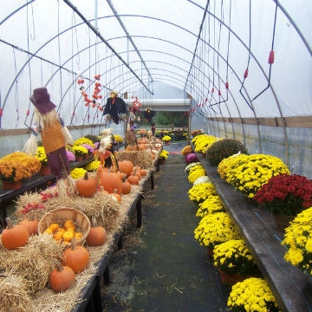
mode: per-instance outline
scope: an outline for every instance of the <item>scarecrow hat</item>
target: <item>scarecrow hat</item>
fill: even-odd
[[[33,94],[29,99],[38,110],[40,113],[44,115],[48,113],[53,110],[56,106],[55,104],[50,101],[50,96],[48,92],[47,93],[47,88],[43,87],[42,88],[38,88],[33,90]]]
[[[118,93],[116,90],[112,90],[110,93],[110,95],[113,94],[115,94],[117,97]]]

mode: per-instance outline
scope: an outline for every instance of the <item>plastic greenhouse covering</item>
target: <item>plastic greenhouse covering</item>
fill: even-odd
[[[93,0],[28,0],[2,0],[0,15],[0,119],[2,155],[19,148],[28,134],[28,129],[34,127],[32,106],[29,98],[35,88],[46,86],[58,111],[75,136],[92,131],[97,134],[104,125],[104,118],[101,110],[111,90],[116,90],[130,101],[132,96],[137,96],[142,102],[144,107],[151,107],[155,110],[184,111],[189,118],[190,129],[202,128],[207,132],[216,136],[238,139],[243,142],[251,153],[267,153],[281,157],[295,173],[312,177],[311,123],[312,109],[311,81],[312,77],[312,38],[311,34],[312,16],[312,2],[301,0],[253,0]],[[98,80],[101,84],[99,97],[88,106],[80,90],[81,84],[90,98]]]

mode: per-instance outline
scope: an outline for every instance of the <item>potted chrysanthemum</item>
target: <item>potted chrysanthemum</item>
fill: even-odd
[[[193,182],[199,178],[199,177],[204,176],[206,175],[205,168],[200,164],[197,165],[192,167],[189,172],[188,175],[188,181],[191,183],[195,183]]]
[[[260,275],[260,272],[256,263],[253,257],[245,243],[242,239],[233,239],[220,244],[219,244],[214,247],[213,254],[213,262],[219,271],[221,278],[221,282],[225,284],[232,285],[236,282],[243,280],[251,275]]]
[[[198,209],[196,213],[196,217],[201,217],[201,218],[209,214],[217,212],[224,212],[225,210],[223,203],[219,195],[211,194],[209,195],[208,195],[207,199],[198,205]]]
[[[287,248],[284,258],[286,261],[299,268],[308,276],[312,276],[312,221],[312,207],[309,207],[298,214],[290,224],[285,230],[284,238],[281,244]]]
[[[218,169],[222,170],[222,175],[225,179],[227,183],[233,185],[235,189],[239,191],[248,199],[252,199],[260,188],[272,177],[281,174],[288,174],[290,173],[288,168],[280,158],[271,155],[259,154],[248,155],[240,154],[238,155],[223,159],[219,164]]]
[[[84,146],[80,145],[75,145],[73,146],[72,146],[71,150],[74,154],[76,158],[77,163],[78,162],[81,162],[83,160],[84,156],[87,156],[88,155],[88,151]]]
[[[196,240],[203,246],[207,247],[209,252],[213,251],[214,246],[232,239],[239,239],[240,237],[239,233],[236,227],[231,218],[227,212],[218,212],[210,214],[203,217],[194,231],[194,235]]]
[[[171,140],[172,140],[171,136],[167,135],[165,135],[162,137],[162,141],[167,145],[169,145]]]
[[[45,152],[45,150],[43,146],[38,146],[37,149],[36,158],[39,160],[41,164],[40,175],[46,176],[51,174],[51,170],[48,164],[48,161],[47,156]]]
[[[213,183],[211,182],[203,182],[205,183],[201,183],[194,185],[189,189],[188,194],[189,199],[198,205],[202,202],[204,202],[211,194],[213,195],[217,195],[217,192]]]
[[[167,160],[169,156],[169,152],[168,151],[163,149],[163,151],[162,149],[158,156],[159,163],[162,164],[166,161],[164,160]]]
[[[214,136],[203,133],[196,136],[192,139],[192,143],[194,146],[194,148],[195,152],[200,153],[202,153],[202,156],[205,157],[207,150],[213,143],[217,141],[217,138]]]
[[[312,181],[307,178],[306,177],[294,174],[290,175],[282,174],[273,177],[259,189],[254,198],[254,201],[273,212],[278,227],[282,230],[289,225],[289,223],[296,215],[312,205]]]
[[[267,282],[262,278],[256,278],[252,277],[244,280],[233,285],[227,301],[227,305],[230,309],[230,311],[241,312],[268,312],[266,311],[275,312],[280,312],[282,311],[279,307],[275,297],[270,288]]]
[[[22,152],[14,152],[5,156],[0,159],[0,177],[2,181],[2,189],[16,189],[21,187],[21,180],[25,178],[29,178],[35,173],[39,172],[41,165],[40,161],[35,157]],[[14,182],[18,182],[17,184]]]

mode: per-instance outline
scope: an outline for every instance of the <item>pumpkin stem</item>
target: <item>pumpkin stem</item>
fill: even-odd
[[[122,182],[126,182],[127,176],[125,173],[122,179]]]
[[[97,225],[97,220],[95,216],[92,216],[92,220],[91,221],[92,227],[96,227]]]
[[[74,237],[71,241],[71,249],[74,250],[76,249],[76,240]]]
[[[57,271],[59,272],[63,270],[64,268],[60,261],[56,260],[58,259],[53,259],[54,264]]]
[[[88,172],[85,172],[84,176],[84,180],[88,180],[89,179],[88,174]]]
[[[6,217],[5,220],[7,224],[7,228],[10,229],[14,228],[13,227],[13,224],[9,217]]]

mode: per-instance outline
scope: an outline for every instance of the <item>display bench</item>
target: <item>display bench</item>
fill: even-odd
[[[238,227],[241,234],[254,257],[263,276],[268,282],[279,304],[280,308],[284,311],[297,312],[312,311],[312,278],[307,276],[298,268],[293,266],[283,259],[286,249],[281,244],[284,234],[277,229],[273,216],[270,212],[248,202],[242,194],[234,189],[232,185],[226,183],[219,175],[216,167],[211,166],[204,158],[201,162],[224,204],[226,209]],[[198,159],[202,158],[198,154]]]
[[[114,233],[110,243],[110,247],[103,255],[101,259],[94,264],[96,268],[94,274],[89,279],[81,291],[77,303],[71,312],[94,312],[103,311],[100,288],[102,282],[107,285],[110,283],[109,268],[109,263],[111,258],[116,250],[122,248],[122,237],[127,225],[126,221],[121,231]],[[152,190],[154,187],[154,174],[155,169],[149,171],[148,175],[144,179],[142,183],[140,183],[141,191],[137,192],[131,203],[126,209],[126,215],[129,219],[135,212],[136,216],[136,226],[141,228],[142,222],[141,202],[144,197],[144,193],[148,188],[149,184]]]

